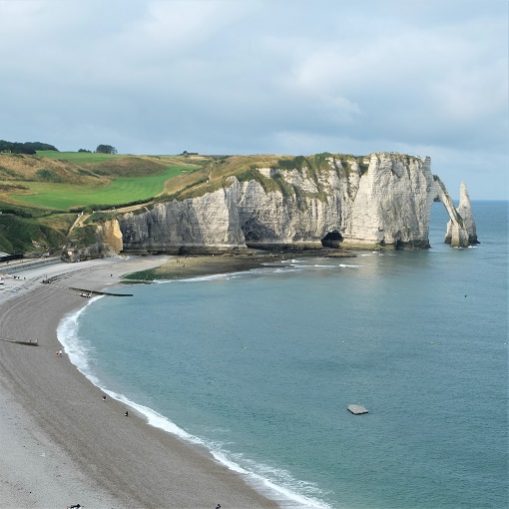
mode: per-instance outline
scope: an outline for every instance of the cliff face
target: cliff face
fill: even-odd
[[[209,193],[197,198],[180,201],[175,200],[157,204],[146,210],[127,213],[118,218],[123,238],[124,251],[164,251],[171,252],[183,246],[191,248],[207,247],[211,248],[232,248],[244,244],[244,238],[238,223],[238,212],[235,206],[231,203],[233,189],[228,188]]]
[[[119,222],[115,219],[111,219],[96,225],[89,225],[78,227],[74,230],[76,232],[72,239],[68,239],[68,241],[62,252],[61,257],[64,261],[73,262],[106,257],[120,253],[123,249],[122,233],[120,229]]]
[[[118,217],[125,251],[174,251],[180,248],[228,249],[234,247],[264,247],[315,245],[341,243],[346,246],[405,245],[428,247],[428,224],[431,205],[436,194],[430,167],[430,160],[396,154],[378,153],[365,158],[361,163],[356,158],[342,159],[331,156],[327,159],[327,169],[317,172],[305,167],[298,169],[278,169],[260,168],[256,170],[260,177],[242,182],[231,176],[224,187],[205,195],[180,201],[174,200],[157,204],[146,210],[127,213]],[[263,184],[268,179],[279,182],[279,189],[266,189]]]
[[[383,153],[371,155],[368,171],[359,180],[358,187],[350,207],[351,213],[347,215],[344,233],[345,245],[354,244],[380,244],[400,246],[407,245],[428,247],[429,216],[433,200],[433,178],[430,167],[430,158],[422,159]]]
[[[459,209],[455,208],[442,182],[431,174],[430,159],[391,153],[376,153],[363,158],[348,156],[323,156],[320,168],[306,163],[294,168],[286,164],[284,168],[251,168],[250,173],[225,178],[221,188],[194,197],[164,201],[119,215],[112,224],[100,227],[98,231],[105,242],[115,251],[142,253],[149,252],[216,251],[258,247],[275,248],[288,246],[301,247],[337,246],[356,247],[395,246],[428,247],[429,218],[433,199],[440,199],[451,217],[448,238],[452,246],[465,246],[477,240],[467,192],[463,187]]]

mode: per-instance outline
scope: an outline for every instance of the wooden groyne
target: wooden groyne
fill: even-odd
[[[134,294],[123,293],[119,293],[99,291],[92,290],[83,288],[69,287],[72,290],[79,292],[84,296],[90,297],[95,296],[102,296],[125,297],[132,297],[133,295]]]
[[[36,340],[20,340],[5,338],[0,338],[1,341],[17,344],[29,346],[38,346],[38,341]]]

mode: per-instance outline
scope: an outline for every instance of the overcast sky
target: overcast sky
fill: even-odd
[[[121,153],[178,153],[184,150],[218,154],[247,153],[307,154],[324,151],[363,154],[375,151],[395,151],[432,157],[432,170],[441,176],[456,197],[461,179],[465,180],[473,198],[508,199],[508,6],[506,0],[374,1],[331,0],[145,1],[79,0],[46,1],[0,0],[0,138],[12,141],[41,141],[54,144],[61,150],[93,149],[100,143],[113,144]]]

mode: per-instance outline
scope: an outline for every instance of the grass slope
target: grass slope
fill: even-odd
[[[4,251],[11,254],[21,254],[29,252],[36,254],[41,254],[58,250],[65,240],[66,229],[55,228],[36,219],[20,217],[12,214],[2,214],[0,217],[0,250]]]
[[[17,203],[35,207],[64,211],[72,208],[87,207],[95,205],[104,206],[115,206],[136,201],[147,200],[158,195],[163,191],[165,182],[187,170],[187,167],[179,166],[171,166],[158,174],[139,177],[121,177],[114,179],[103,185],[79,185],[63,183],[33,182],[23,182],[28,191],[11,193],[10,198]]]
[[[79,164],[88,163],[96,163],[120,157],[119,155],[98,153],[78,152],[69,152],[47,151],[37,151],[37,157],[52,159],[70,162]]]

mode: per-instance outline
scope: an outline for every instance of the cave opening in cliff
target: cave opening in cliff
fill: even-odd
[[[343,238],[339,231],[337,229],[326,234],[321,240],[322,245],[323,247],[334,248],[338,248],[343,239]]]

